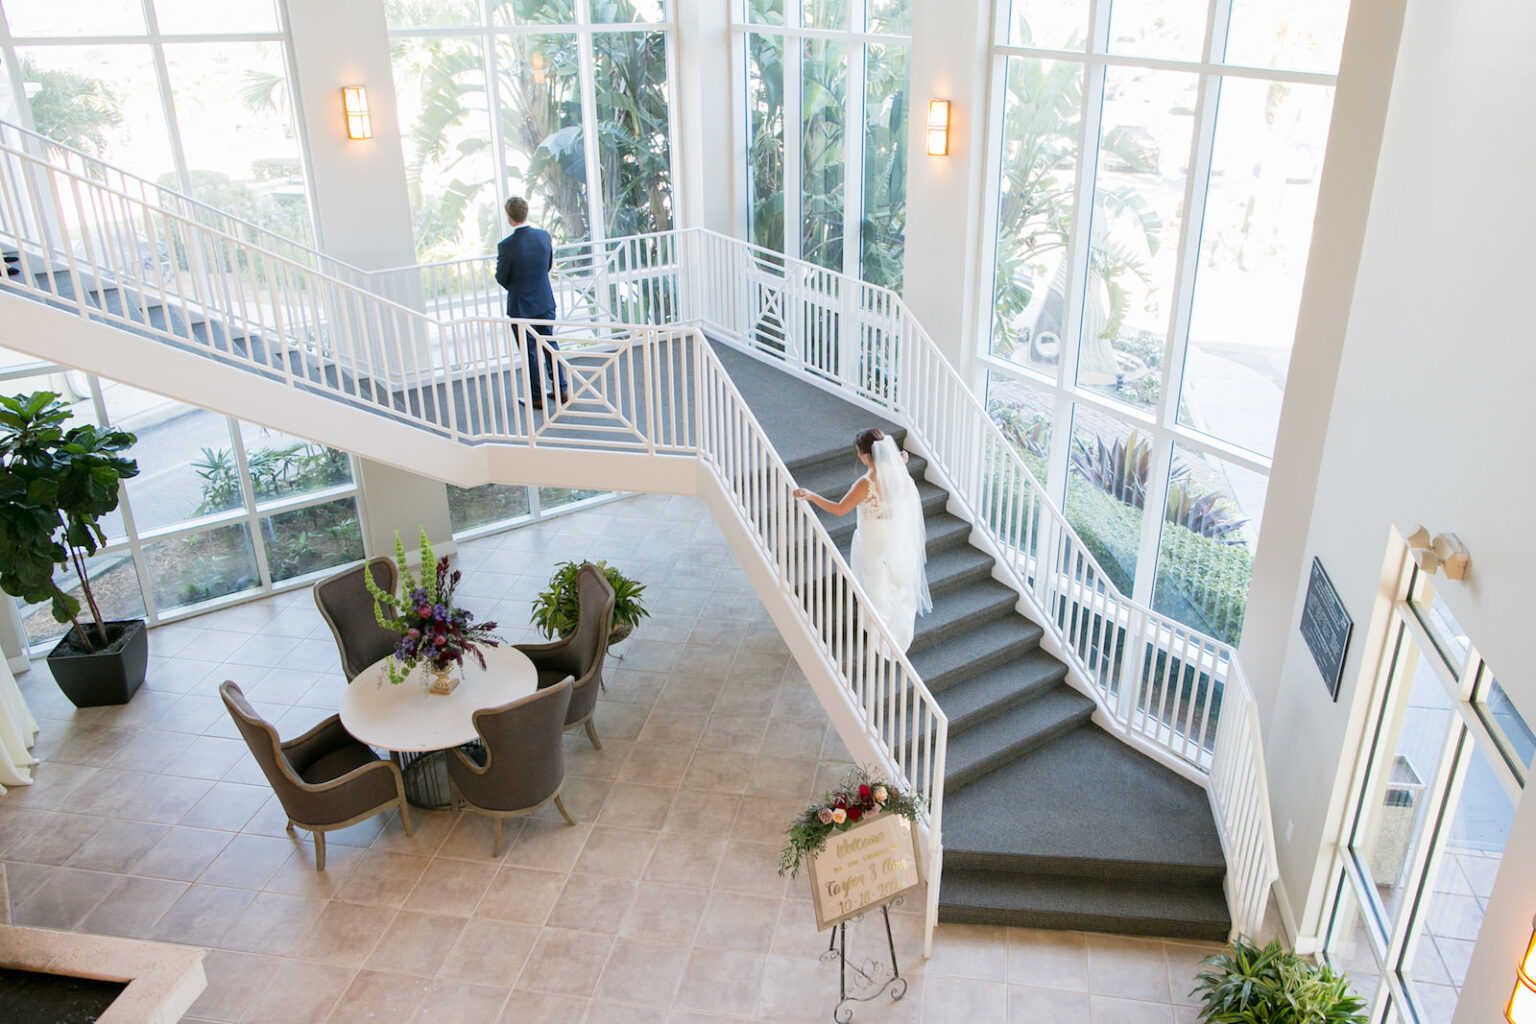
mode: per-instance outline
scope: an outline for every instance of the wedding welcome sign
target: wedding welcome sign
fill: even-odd
[[[829,835],[824,848],[809,860],[809,875],[818,930],[825,930],[869,909],[886,903],[920,885],[921,879],[911,821],[897,814],[881,814],[867,818],[857,826]]]

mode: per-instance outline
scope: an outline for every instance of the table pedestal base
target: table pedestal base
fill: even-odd
[[[391,752],[392,759],[401,768],[406,799],[413,806],[428,810],[448,809],[450,805],[450,793],[446,767],[446,750],[421,752]]]

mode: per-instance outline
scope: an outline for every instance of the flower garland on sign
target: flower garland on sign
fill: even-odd
[[[362,573],[368,593],[374,598],[376,620],[380,626],[402,634],[388,667],[390,682],[400,684],[419,663],[426,662],[436,671],[444,671],[461,662],[466,654],[472,655],[483,669],[485,662],[480,646],[499,647],[499,638],[495,636],[496,622],[475,623],[473,614],[452,604],[453,594],[462,572],[449,570],[449,558],[436,559],[424,528],[420,540],[422,574],[419,581],[410,573],[400,535],[396,531],[396,556],[400,585],[400,595],[388,594],[373,581],[371,571]],[[428,572],[427,566],[435,566],[435,572]]]
[[[897,814],[915,823],[918,819],[919,806],[911,796],[865,769],[859,768],[851,772],[836,790],[824,794],[822,800],[798,815],[787,831],[787,839],[779,858],[779,875],[796,876],[803,860],[820,852],[832,833],[846,831],[868,816],[883,812]]]

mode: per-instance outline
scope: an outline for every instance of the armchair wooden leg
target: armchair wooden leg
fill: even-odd
[[[316,871],[325,871],[326,853],[325,836],[323,832],[315,830],[312,834],[315,848],[316,862]]]
[[[594,721],[589,717],[585,723],[585,730],[594,748],[598,749],[602,749],[602,745],[598,737]]]
[[[405,833],[409,837],[413,837],[414,833],[412,820],[408,810],[408,803],[403,795],[398,800],[399,813]]]
[[[503,818],[496,814],[493,818],[493,859],[500,856],[503,836]]]
[[[558,793],[554,798],[554,803],[569,825],[573,826],[576,824],[574,820],[563,803],[562,797]]]

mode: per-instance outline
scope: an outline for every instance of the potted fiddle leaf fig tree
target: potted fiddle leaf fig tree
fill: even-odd
[[[122,455],[136,440],[133,434],[84,424],[69,426],[71,411],[55,391],[0,398],[0,590],[31,603],[49,603],[55,620],[70,627],[46,659],[57,684],[77,707],[126,703],[143,682],[147,664],[147,636],[144,620],[104,621],[90,582],[87,561],[107,541],[99,520],[118,506],[120,481],[138,475],[137,462]],[[71,566],[90,614],[88,622],[81,622],[81,599],[60,586],[55,577],[55,565]]]

